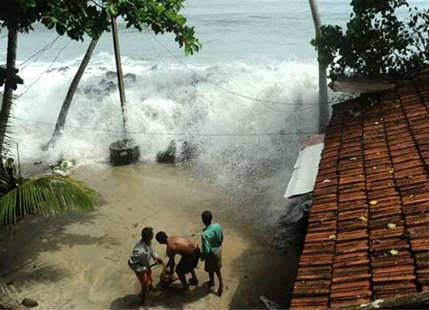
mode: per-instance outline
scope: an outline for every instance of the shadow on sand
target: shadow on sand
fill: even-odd
[[[167,288],[163,289],[157,288],[151,292],[148,298],[147,308],[157,307],[155,308],[186,309],[186,305],[203,298],[212,292],[202,285],[191,287],[189,291],[184,291],[180,284],[174,284]],[[140,306],[140,294],[131,294],[115,299],[111,304],[110,308],[115,310],[124,309],[138,309]]]
[[[258,297],[263,296],[275,302],[282,308],[288,307],[295,277],[296,276],[297,256],[295,249],[291,249],[283,256],[279,256],[274,250],[264,253],[250,249],[244,252],[240,257],[233,262],[233,266],[239,270],[243,268],[243,264],[247,265],[245,274],[241,276],[238,283],[229,305],[229,309],[241,309],[245,308],[258,309],[266,309]],[[265,254],[266,260],[260,260]],[[249,285],[249,281],[253,282],[252,286]],[[285,266],[280,269],[279,266]]]
[[[93,212],[86,213],[80,212],[66,213],[68,214],[59,215],[54,218],[39,216],[29,216],[17,224],[6,227],[0,227],[0,232],[1,236],[0,243],[0,278],[7,282],[20,286],[24,285],[28,282],[55,282],[69,276],[60,268],[49,264],[39,257],[40,254],[48,252],[52,253],[58,251],[64,246],[72,247],[78,245],[86,245],[95,244],[107,247],[118,244],[115,240],[106,236],[96,237],[83,234],[79,234],[66,232],[68,226],[77,223],[84,225],[92,225],[97,215]],[[17,283],[15,278],[19,278],[21,283]]]

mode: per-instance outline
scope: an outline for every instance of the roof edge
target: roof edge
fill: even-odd
[[[332,90],[336,92],[357,93],[376,93],[388,90],[393,90],[398,86],[398,82],[393,82],[381,79],[366,78],[356,77],[357,78],[340,79],[330,84],[329,86]]]
[[[424,306],[429,305],[429,291],[423,292],[391,298],[384,300],[380,299],[372,302],[368,304],[358,304],[337,308],[330,308],[328,309],[343,310],[364,310],[387,309],[398,309],[398,307]]]

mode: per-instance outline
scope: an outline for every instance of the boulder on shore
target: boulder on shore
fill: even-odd
[[[165,151],[162,151],[157,154],[157,162],[162,163],[174,163],[190,161],[197,156],[197,150],[196,146],[186,141],[183,142],[180,153],[177,150],[177,145],[175,140],[172,140]]]
[[[177,149],[175,140],[172,140],[169,144],[167,148],[167,150],[158,152],[156,158],[158,163],[175,163],[176,159],[176,153]]]

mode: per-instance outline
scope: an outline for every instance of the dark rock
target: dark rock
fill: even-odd
[[[197,155],[197,147],[194,145],[185,141],[184,141],[182,145],[182,149],[177,161],[180,162],[193,160]]]
[[[178,155],[177,149],[177,145],[175,141],[176,140],[172,140],[169,145],[166,151],[162,151],[157,154],[157,162],[162,163],[171,163],[184,162],[189,161],[196,157],[197,153],[197,149],[196,146],[186,141],[183,142],[180,153]]]
[[[104,86],[103,89],[106,94],[108,94],[116,90],[116,83],[112,81],[107,81]]]
[[[132,73],[128,73],[124,75],[124,82],[127,83],[135,83],[136,81],[136,75]]]
[[[113,79],[117,76],[116,72],[112,71],[107,71],[106,74],[105,74],[108,79]]]
[[[95,97],[100,96],[102,92],[103,91],[96,86],[92,85],[88,86],[83,88],[83,92],[87,97],[91,99]]]
[[[34,307],[38,306],[38,302],[30,298],[24,298],[21,303],[25,306],[28,307]]]
[[[69,67],[67,66],[62,67],[58,68],[59,73],[60,72],[69,70]]]
[[[157,162],[162,163],[175,163],[176,157],[176,150],[177,152],[176,144],[175,140],[172,140],[169,145],[166,151],[163,152],[159,152],[157,155]]]
[[[47,73],[50,73],[55,71],[60,72],[66,71],[70,68],[68,66],[65,66],[61,67],[57,68],[57,67],[49,69],[48,71],[47,69]]]

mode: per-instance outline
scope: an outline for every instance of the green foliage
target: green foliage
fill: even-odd
[[[110,16],[122,18],[126,23],[126,27],[133,27],[141,31],[146,28],[152,30],[155,34],[168,32],[175,33],[175,40],[185,51],[185,55],[191,55],[200,50],[201,44],[195,36],[195,29],[186,25],[186,18],[180,14],[184,0],[100,0],[96,1],[78,0],[1,0],[0,5],[0,28],[15,28],[20,32],[28,32],[33,30],[33,24],[39,22],[51,29],[55,29],[59,35],[65,35],[75,40],[83,40],[85,33],[93,38],[98,37],[101,33],[110,29]],[[6,77],[5,70],[0,67],[0,87],[4,84]],[[15,75],[13,88],[16,89],[17,85],[23,82],[19,76]]]
[[[23,84],[23,81],[21,77],[17,75],[18,69],[14,69],[15,74],[13,77],[13,82],[11,86],[16,91],[18,83],[19,84]],[[7,75],[7,71],[5,67],[0,66],[0,88],[6,81]]]
[[[75,40],[82,40],[85,34],[94,38],[110,28],[110,16],[122,18],[126,23],[126,27],[133,27],[141,31],[145,28],[149,28],[157,34],[168,32],[174,33],[176,41],[180,47],[185,47],[186,54],[192,54],[200,49],[201,45],[195,35],[194,28],[186,25],[186,18],[180,14],[184,0],[96,0],[92,1],[82,0],[1,0],[0,5],[0,28],[9,27],[17,28],[19,32],[30,32],[35,22],[40,22],[50,29],[55,29],[59,35],[66,35]]]
[[[410,7],[407,0],[385,0],[381,1],[365,0],[352,0],[353,13],[345,29],[334,25],[326,25],[321,27],[321,31],[312,42],[319,53],[319,61],[329,66],[330,78],[335,81],[338,77],[359,76],[375,77],[380,75],[389,76],[396,78],[405,76],[408,72],[420,69],[429,63],[429,40],[428,36],[429,22],[429,10],[420,10]],[[408,11],[408,17],[402,20],[398,17],[398,9],[404,9]]]
[[[29,214],[41,213],[46,215],[55,214],[74,209],[87,211],[93,209],[98,198],[97,194],[82,183],[71,178],[55,175],[49,175],[27,181],[13,189],[0,198],[0,223],[14,223],[17,219],[17,215],[23,216]]]
[[[141,31],[145,28],[148,28],[156,34],[168,32],[175,34],[175,40],[180,46],[185,48],[185,53],[189,55],[199,51],[201,44],[195,36],[195,32],[194,27],[190,27],[186,25],[187,19],[179,13],[183,5],[184,0],[147,0],[143,1],[139,0],[106,0],[102,2],[104,7],[110,15],[117,16],[121,16],[126,23],[126,27],[134,27]]]

